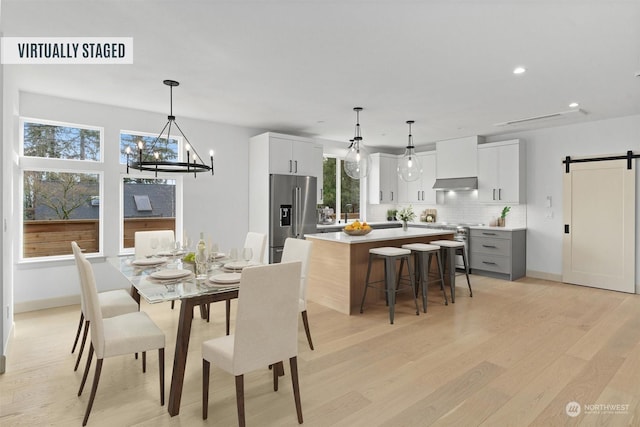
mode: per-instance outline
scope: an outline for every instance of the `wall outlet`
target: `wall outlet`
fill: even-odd
[[[549,210],[547,210],[545,214],[545,218],[550,219],[554,218],[553,217],[553,211]]]

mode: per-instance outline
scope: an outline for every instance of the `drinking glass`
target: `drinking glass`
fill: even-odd
[[[184,235],[183,241],[183,245],[182,249],[184,252],[188,252],[192,242],[191,238],[186,235]]]
[[[159,239],[157,238],[151,238],[150,241],[150,246],[152,250],[152,256],[154,256],[157,254],[157,250],[159,245]]]
[[[251,260],[253,256],[253,253],[252,248],[248,247],[244,247],[246,248],[243,248],[242,254],[244,261],[248,264]]]
[[[237,261],[238,259],[238,250],[237,248],[234,248],[230,249],[229,257],[231,261]]]

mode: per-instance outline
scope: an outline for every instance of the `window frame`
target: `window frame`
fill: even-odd
[[[153,173],[131,169],[127,172],[127,165],[120,162],[121,135],[124,134],[154,138],[159,135],[141,131],[135,131],[127,129],[121,129],[118,134],[118,139],[117,162],[120,170],[119,179],[119,228],[118,247],[119,255],[133,255],[135,248],[124,248],[124,178],[139,179],[158,179],[175,180],[175,238],[182,240],[183,220],[183,186],[184,180],[182,174],[157,172],[157,176]],[[182,161],[183,154],[184,138],[180,136],[173,135],[169,138],[177,140],[178,161]]]

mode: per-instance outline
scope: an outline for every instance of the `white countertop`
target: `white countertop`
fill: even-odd
[[[338,228],[339,227],[341,228],[347,225],[343,222],[339,222],[341,223],[335,222],[337,223],[329,224],[318,224],[317,227],[319,230],[324,229]],[[401,221],[376,221],[372,222],[366,222],[370,225],[374,226],[378,225],[395,224],[401,225]],[[348,223],[352,223],[355,221],[351,221]]]
[[[409,227],[407,231],[403,231],[401,228],[379,229],[372,230],[369,234],[362,236],[350,236],[341,231],[337,232],[305,234],[305,238],[323,240],[349,244],[380,241],[429,236],[434,236],[453,233],[449,230],[427,229]]]
[[[471,226],[470,229],[482,230],[503,231],[515,231],[526,230],[526,227],[507,227],[487,226]]]

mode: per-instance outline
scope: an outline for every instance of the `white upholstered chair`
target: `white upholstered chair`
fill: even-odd
[[[302,262],[299,295],[299,310],[301,314],[305,331],[309,346],[312,350],[314,349],[311,337],[307,313],[307,304],[306,295],[308,278],[309,262],[312,246],[312,241],[292,238],[287,238],[285,241],[281,262],[287,262],[298,261]]]
[[[238,306],[235,334],[208,340],[202,344],[203,368],[203,419],[207,419],[210,369],[210,363],[235,376],[238,419],[240,427],[245,425],[244,406],[244,374],[273,364],[274,391],[277,390],[278,370],[274,366],[281,366],[284,360],[289,359],[296,410],[299,424],[303,422],[298,381],[297,364],[297,347],[299,290],[301,269],[301,262],[291,262],[245,268],[242,273],[237,306]]]
[[[93,272],[91,265],[80,252],[80,263],[82,267],[80,273],[83,277],[81,281],[81,289],[85,302],[86,314],[90,321],[91,331],[91,344],[81,384],[78,393],[78,397],[82,393],[90,368],[93,354],[95,350],[97,360],[91,392],[82,425],[86,425],[95,397],[101,373],[104,358],[142,352],[143,372],[146,372],[146,351],[158,349],[159,362],[160,396],[161,405],[164,405],[164,358],[165,336],[161,329],[150,319],[146,313],[138,311],[109,318],[103,318]]]
[[[126,290],[120,289],[116,290],[106,291],[98,293],[98,299],[103,318],[108,318],[128,313],[139,311],[139,305]],[[86,309],[84,298],[81,296],[81,308],[80,319],[71,353],[74,353],[84,324],[84,331],[82,334],[82,339],[74,368],[74,372],[78,368],[83,352],[86,341],[90,323],[89,317],[85,315]],[[84,280],[84,276],[81,272],[82,266],[80,262],[81,258],[84,257],[79,246],[74,240],[71,244],[75,259],[80,281]]]
[[[243,248],[248,247],[252,249],[252,262],[260,263],[264,263],[264,256],[266,245],[266,234],[254,232],[248,232],[246,236]]]
[[[162,241],[167,239],[170,241],[174,241],[175,239],[173,230],[155,230],[151,231],[139,231],[135,232],[134,236],[135,258],[138,259],[153,255],[161,250]],[[152,248],[152,239],[157,239],[158,246],[156,248]]]
[[[246,236],[243,248],[247,247],[252,249],[252,258],[250,261],[254,263],[262,263],[264,258],[267,238],[266,234],[254,232],[248,232]],[[230,329],[230,318],[231,302],[228,298],[225,303],[226,307],[226,334],[229,335]],[[209,313],[210,305],[207,305],[207,313]]]

